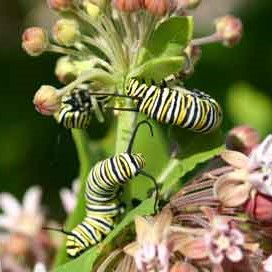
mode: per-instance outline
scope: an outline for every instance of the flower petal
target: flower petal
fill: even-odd
[[[6,214],[9,216],[15,217],[19,215],[21,211],[21,207],[19,202],[18,202],[16,198],[14,198],[11,194],[7,193],[1,193],[0,196],[0,206],[1,208],[4,212]]]
[[[253,150],[250,154],[249,158],[250,164],[252,169],[260,167],[262,164],[266,164],[268,165],[272,163],[272,136],[271,134],[267,136],[263,142],[254,149]]]
[[[146,263],[152,262],[152,261],[156,256],[156,246],[154,244],[148,243],[144,243],[144,244],[141,249],[142,254],[145,262]]]
[[[141,250],[138,250],[135,255],[134,258],[136,266],[137,267],[139,271],[144,271],[144,265],[142,257],[142,253]]]
[[[80,189],[80,185],[79,178],[75,178],[77,179],[73,180],[72,185],[72,191],[75,195],[76,194],[78,193]]]
[[[223,256],[222,252],[220,252],[210,251],[209,253],[209,257],[212,263],[215,264],[221,264],[224,258],[224,254]]]
[[[245,238],[242,232],[237,229],[231,229],[230,231],[230,235],[231,241],[235,243],[237,245],[243,245],[245,242]]]
[[[33,272],[46,272],[46,270],[47,272],[46,267],[43,263],[39,262],[40,263],[36,263],[34,267]]]
[[[137,241],[141,244],[143,242],[145,242],[148,234],[152,228],[152,226],[149,221],[145,218],[141,216],[136,216],[135,219],[135,227],[137,235]],[[149,238],[148,240],[150,240]]]
[[[222,159],[232,166],[236,167],[234,168],[246,169],[249,165],[249,159],[247,156],[240,152],[236,151],[228,150],[226,150],[221,153],[221,155]]]
[[[272,255],[270,255],[264,262],[263,260],[263,264],[264,272],[272,272]]]
[[[168,271],[169,263],[170,253],[166,245],[164,244],[159,244],[157,248],[158,252],[158,257],[160,264],[161,267],[167,271]]]
[[[250,191],[252,187],[250,182],[247,182],[247,176],[245,172],[243,171],[235,171],[222,176],[215,182],[214,187],[214,196],[226,207],[235,207],[239,206],[244,203],[248,200]]]
[[[0,227],[5,229],[10,230],[12,228],[13,228],[14,225],[16,225],[16,220],[14,220],[14,218],[9,216],[1,215],[0,216]]]
[[[76,205],[76,198],[74,194],[68,189],[66,188],[64,188],[60,190],[60,196],[64,209],[68,214],[72,212],[74,209]]]
[[[205,241],[203,238],[197,238],[189,237],[188,235],[184,235],[182,234],[180,239],[175,242],[175,250],[179,251],[184,255],[189,258],[194,259],[202,259],[207,257],[208,255],[208,253]],[[178,240],[178,235],[177,238]]]
[[[226,255],[229,260],[233,262],[238,262],[242,260],[243,258],[243,254],[242,250],[238,247],[234,246],[230,247],[229,247],[226,252]]]
[[[39,214],[41,211],[40,203],[41,201],[42,191],[40,187],[38,186],[32,186],[34,187],[30,187],[26,192],[23,199],[23,205],[24,211],[28,212],[27,213],[35,215],[35,214]]]
[[[264,194],[268,196],[272,196],[272,177],[270,173],[255,172],[251,174],[250,173],[249,180],[251,183],[259,192]]]
[[[138,243],[137,242],[133,242],[129,244],[123,248],[123,250],[126,254],[131,256],[134,257],[136,253],[139,249],[140,248]]]
[[[163,209],[162,212],[155,217],[155,221],[153,229],[154,229],[154,238],[153,242],[158,243],[160,243],[167,235],[169,231],[169,228],[171,224],[172,220],[172,214],[170,210],[168,209]]]

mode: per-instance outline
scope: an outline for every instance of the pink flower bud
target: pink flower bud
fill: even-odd
[[[54,87],[47,85],[43,85],[36,93],[34,97],[33,102],[35,106],[35,109],[40,113],[48,116],[52,115],[59,109],[60,105],[60,99],[58,95],[57,96],[57,91]]]
[[[22,36],[22,46],[25,51],[30,55],[33,56],[37,56],[42,54],[47,48],[49,43],[46,31],[39,27],[32,27],[25,30]]]
[[[249,155],[254,148],[259,144],[260,140],[260,136],[258,132],[254,129],[246,125],[236,127],[229,132],[226,139],[226,145],[228,149],[235,150],[243,153],[247,155]]]
[[[65,11],[71,9],[73,6],[73,1],[71,0],[47,0],[48,6],[53,9],[57,11]]]
[[[57,21],[53,27],[53,34],[55,41],[61,45],[67,46],[71,46],[75,44],[75,43],[79,38],[80,34],[79,30],[79,26],[76,20],[70,19],[61,19]]]
[[[235,17],[230,15],[226,15],[215,20],[216,32],[217,36],[221,39],[222,39],[224,45],[231,47],[238,43],[241,40],[242,36],[243,28],[241,20]]]
[[[272,221],[272,197],[269,197],[259,193],[257,193],[246,202],[245,207],[246,212],[254,219],[260,221]]]
[[[67,84],[74,80],[76,80],[75,79],[77,75],[77,70],[73,62],[68,56],[64,56],[64,57],[59,58],[56,64],[55,73],[60,82]]]
[[[117,9],[118,9],[122,11],[129,12],[133,12],[138,10],[142,8],[143,8],[143,0],[114,0],[113,2]]]
[[[156,16],[163,16],[172,9],[170,1],[164,0],[145,0],[144,3],[145,9],[151,13]]]

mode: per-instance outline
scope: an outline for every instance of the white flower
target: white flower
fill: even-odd
[[[23,198],[22,206],[15,197],[8,193],[0,193],[0,207],[3,211],[3,214],[0,215],[0,227],[9,231],[14,232],[33,237],[39,232],[42,226],[44,219],[43,212],[40,204],[42,192],[39,186],[33,186],[27,190]]]
[[[34,267],[33,272],[47,272],[47,271],[46,267],[43,263],[40,262],[36,263]]]
[[[249,157],[249,166],[253,172],[250,176],[250,180],[252,184],[256,187],[258,191],[266,195],[271,196],[272,196],[272,135],[268,135],[264,141],[252,151]]]
[[[64,209],[65,210],[67,214],[71,213],[74,209],[76,205],[77,195],[79,191],[79,180],[77,179],[73,181],[72,186],[72,190],[71,190],[67,188],[62,188],[60,191],[60,196]]]
[[[137,241],[131,243],[124,248],[125,253],[131,256],[133,256],[137,267],[139,271],[143,272],[152,271],[165,272],[169,271],[170,249],[169,241],[170,233],[170,227],[172,219],[172,215],[169,210],[165,210],[153,218],[145,218],[140,216],[136,216],[135,221],[135,225],[137,236]]]
[[[262,262],[263,266],[264,272],[272,272],[272,255],[270,255],[264,262],[263,260],[263,264]]]

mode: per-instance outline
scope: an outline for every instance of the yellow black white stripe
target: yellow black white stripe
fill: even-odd
[[[122,212],[123,208],[117,197],[120,187],[126,182],[138,174],[140,170],[144,167],[145,162],[141,154],[121,153],[112,157],[99,162],[91,169],[87,181],[85,193],[86,201],[86,215],[82,222],[75,227],[70,234],[67,235],[67,243],[66,241],[67,253],[71,256],[77,256],[83,252],[86,249],[100,242],[114,227],[114,219],[118,214]]]
[[[127,90],[127,95],[137,98],[137,108],[140,112],[144,113],[152,119],[156,120],[161,123],[170,124],[187,128],[196,132],[209,132],[220,126],[222,119],[222,111],[220,105],[211,97],[205,93],[196,90],[190,91],[180,87],[175,88],[173,87],[169,88],[164,86],[148,85],[146,83],[142,83],[136,79],[132,79],[128,81]]]

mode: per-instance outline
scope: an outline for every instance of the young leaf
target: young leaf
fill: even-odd
[[[128,78],[132,78],[136,77],[143,78],[149,80],[153,80],[157,82],[159,82],[166,77],[171,74],[175,73],[179,71],[184,67],[186,63],[186,59],[182,56],[168,57],[163,56],[165,57],[156,58],[146,62],[142,65],[133,70],[132,71],[128,76]]]
[[[172,17],[160,24],[155,31],[151,37],[147,45],[141,55],[139,62],[141,64],[153,58],[180,56],[182,53],[182,49],[184,49],[192,38],[193,30],[193,18],[189,16],[185,17]]]

